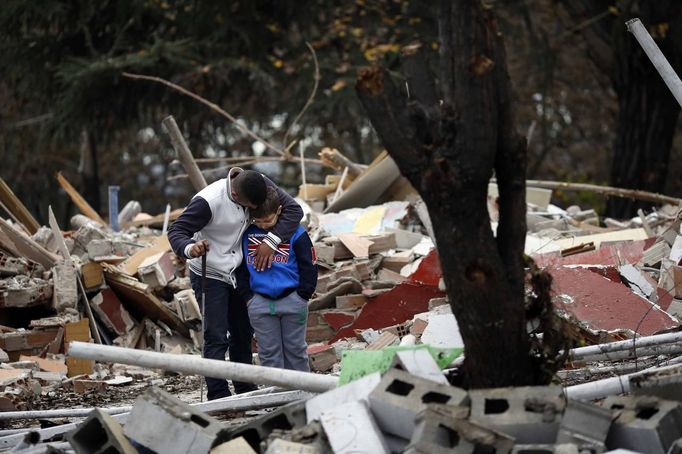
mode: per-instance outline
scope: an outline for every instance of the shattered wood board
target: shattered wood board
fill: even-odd
[[[165,214],[166,213],[143,219],[135,219],[129,224],[134,227],[140,227],[144,226],[153,227],[160,227],[164,224]],[[179,208],[181,209],[176,209],[170,212],[169,217],[169,224],[175,220],[181,215],[185,208]]]
[[[655,305],[634,293],[629,287],[613,281],[587,269],[571,267],[554,267],[548,269],[553,278],[554,306],[559,310],[564,310],[576,318],[578,322],[594,332],[603,331],[609,332],[628,329],[641,335],[651,335],[678,327],[679,323],[671,316]]]
[[[24,226],[31,234],[35,234],[40,227],[40,225],[31,214],[19,198],[15,195],[11,189],[1,177],[0,179],[0,199],[3,203],[11,212]]]
[[[354,257],[369,257],[369,249],[373,242],[366,239],[353,234],[346,233],[338,235],[339,240],[350,250]]]
[[[650,239],[646,240],[624,241],[602,244],[598,250],[562,257],[559,252],[553,252],[535,255],[532,257],[538,267],[576,265],[606,265],[617,266],[619,263],[619,257],[627,263],[633,264],[637,263],[641,260],[644,250],[655,240]]]
[[[416,314],[428,311],[428,303],[430,299],[443,297],[444,293],[434,287],[418,284],[405,282],[384,293],[370,299],[361,310],[353,324],[340,330],[329,342],[332,343],[345,337],[355,337],[355,329],[365,329],[369,328],[380,329],[402,323],[410,319]]]
[[[155,320],[160,320],[182,335],[188,337],[190,336],[189,330],[179,317],[163,304],[151,291],[147,285],[140,282],[135,279],[115,271],[110,267],[105,267],[105,279],[108,285],[114,290],[130,313],[139,320],[145,317]]]
[[[67,357],[66,362],[68,370],[68,376],[72,377],[85,374],[86,375],[92,374],[94,365],[94,361],[85,359],[72,357],[68,356],[69,343],[72,341],[89,342],[92,340],[90,334],[89,322],[86,318],[74,323],[67,323],[65,326],[64,340]]]
[[[99,215],[59,171],[57,174],[57,180],[61,186],[81,212],[87,217],[104,226],[108,225]]]
[[[28,259],[40,264],[48,270],[60,259],[57,255],[53,254],[45,249],[29,237],[17,230],[5,220],[0,217],[0,229],[9,239],[13,244],[16,250],[23,256]]]
[[[163,235],[156,238],[154,242],[151,246],[141,249],[134,253],[134,254],[118,265],[118,268],[129,276],[134,276],[137,272],[139,265],[149,257],[159,253],[171,250],[170,244],[166,235]]]

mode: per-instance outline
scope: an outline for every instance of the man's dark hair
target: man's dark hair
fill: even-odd
[[[267,187],[267,193],[265,199],[263,203],[257,206],[258,207],[250,211],[250,215],[254,218],[260,218],[271,215],[277,212],[280,204],[279,196],[276,189],[271,187]]]
[[[242,197],[246,199],[251,203],[255,205],[260,205],[266,200],[266,189],[267,187],[263,175],[258,172],[250,170],[244,170],[239,179],[239,186],[237,192],[240,198]]]

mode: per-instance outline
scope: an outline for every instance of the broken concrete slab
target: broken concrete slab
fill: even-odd
[[[381,381],[381,376],[378,371],[327,392],[313,397],[305,402],[307,423],[320,419],[322,413],[328,409],[350,402],[362,401],[367,402],[369,395],[373,390]]]
[[[334,453],[345,454],[364,452],[381,454],[389,452],[384,440],[365,403],[358,401],[345,403],[322,412],[320,419]]]
[[[164,287],[175,277],[175,266],[172,257],[172,253],[168,251],[164,251],[153,255],[143,260],[138,267],[137,272],[140,281],[148,285],[153,289],[159,289]]]
[[[553,267],[548,269],[553,278],[554,304],[559,311],[565,311],[589,329],[595,331],[631,330],[641,335],[650,335],[678,327],[679,322],[660,308],[636,294],[623,284],[615,283],[584,268],[558,267]]]
[[[32,278],[25,276],[17,276],[11,278],[0,280],[0,308],[19,307],[29,307],[49,304],[53,294],[53,286],[50,282],[37,278]]]
[[[58,312],[62,312],[68,309],[74,309],[77,307],[79,294],[78,293],[77,279],[79,279],[76,268],[71,264],[58,264],[52,269],[53,273],[54,286],[53,301],[53,307]]]

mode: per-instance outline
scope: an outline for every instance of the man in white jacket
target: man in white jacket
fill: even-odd
[[[260,173],[235,167],[230,169],[227,178],[216,181],[195,195],[185,210],[168,231],[169,240],[174,251],[178,256],[189,259],[188,264],[192,286],[198,300],[201,300],[201,256],[206,254],[207,266],[205,291],[204,344],[203,354],[205,358],[224,360],[228,348],[230,360],[250,364],[253,331],[250,325],[246,305],[237,292],[235,274],[247,272],[241,263],[243,257],[241,243],[242,235],[250,223],[249,209],[261,205],[265,199],[267,186],[275,187],[279,195],[282,211],[276,226],[271,230],[258,249],[256,259],[256,270],[262,270],[272,264],[273,253],[282,241],[288,241],[299,225],[303,212],[293,198]],[[208,400],[231,396],[227,381],[207,377]],[[254,384],[234,382],[235,393],[242,393],[255,389]]]

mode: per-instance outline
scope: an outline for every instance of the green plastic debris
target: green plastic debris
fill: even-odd
[[[341,371],[339,381],[339,386],[344,385],[350,382],[375,372],[385,373],[390,367],[397,351],[428,349],[438,366],[442,369],[446,367],[463,352],[463,348],[438,348],[427,345],[416,345],[414,346],[400,346],[386,347],[379,351],[348,350],[343,352],[341,362]]]

